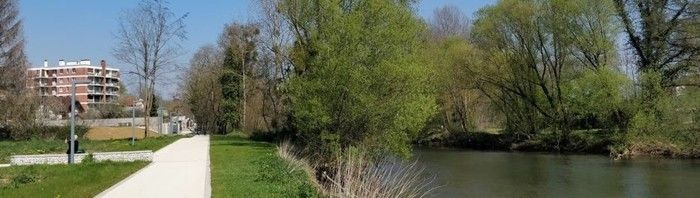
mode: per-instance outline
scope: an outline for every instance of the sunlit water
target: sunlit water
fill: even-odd
[[[434,197],[591,197],[633,197],[637,198],[650,197],[700,197],[700,160],[666,160],[646,159],[622,161],[614,161],[605,156],[593,155],[563,155],[532,153],[515,153],[417,149],[415,155],[419,164],[423,166],[429,174],[435,176],[437,184],[441,186],[434,191]]]

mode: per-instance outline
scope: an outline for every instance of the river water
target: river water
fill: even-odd
[[[415,153],[415,158],[435,180],[436,184],[441,186],[434,191],[434,197],[584,197],[588,198],[607,197],[632,197],[636,198],[653,197],[700,197],[700,160],[641,159],[621,161],[614,161],[605,156],[595,155],[566,155],[530,153],[489,152],[473,151],[417,149]]]

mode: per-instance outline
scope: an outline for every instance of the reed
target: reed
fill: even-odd
[[[346,198],[357,198],[361,197],[384,198],[426,197],[438,187],[435,184],[435,178],[427,176],[423,168],[415,162],[407,162],[403,160],[387,156],[376,158],[371,157],[367,154],[362,152],[347,152],[339,156],[331,166],[316,164],[311,164],[307,158],[302,157],[301,153],[289,142],[284,142],[278,146],[278,154],[282,159],[286,160],[292,169],[304,169],[316,185],[320,192],[329,197]]]

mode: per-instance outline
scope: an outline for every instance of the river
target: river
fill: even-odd
[[[605,156],[595,155],[565,155],[534,153],[521,153],[420,149],[416,149],[415,158],[425,169],[426,173],[434,177],[436,184],[441,186],[434,191],[434,197],[585,197],[589,198],[606,197],[633,197],[637,198],[652,197],[700,197],[700,160],[641,159],[618,161],[614,161]]]

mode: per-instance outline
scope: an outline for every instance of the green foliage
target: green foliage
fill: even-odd
[[[223,72],[219,80],[221,87],[223,102],[222,100],[221,106],[227,129],[224,131],[229,131],[235,128],[244,127],[240,125],[244,112],[243,113],[245,98],[245,75],[248,75],[248,70],[244,68],[250,67],[257,60],[256,45],[256,40],[259,33],[257,29],[254,25],[249,25],[231,24],[226,27],[221,40],[224,49]]]
[[[487,117],[484,112],[486,112],[490,106],[487,98],[478,90],[477,79],[473,76],[479,72],[474,70],[481,64],[478,50],[473,47],[466,39],[458,37],[447,37],[430,43],[425,53],[426,59],[430,60],[435,66],[434,70],[433,83],[437,92],[437,100],[439,107],[439,113],[434,116],[425,130],[438,131],[445,130],[449,132],[461,132],[474,131],[479,129],[488,127],[486,125],[495,123],[484,123],[481,119]]]
[[[624,116],[629,110],[632,105],[626,105],[632,94],[633,89],[631,80],[622,74],[608,67],[597,70],[586,70],[581,73],[579,77],[572,80],[564,85],[564,91],[567,107],[574,115],[574,119],[581,121],[573,127],[590,128],[605,128],[614,127],[625,128]]]
[[[637,100],[638,109],[631,121],[627,139],[630,149],[645,150],[668,150],[668,155],[683,156],[697,156],[700,148],[700,137],[697,133],[700,132],[700,122],[698,122],[698,111],[700,105],[697,99],[698,93],[697,88],[691,88],[674,90],[675,94],[671,94],[662,87],[663,79],[662,75],[657,72],[646,72],[642,74],[640,81],[641,86],[640,94]]]
[[[589,99],[604,100],[616,97],[608,92],[595,95],[585,93],[587,88],[576,84],[595,85],[586,81],[608,78],[611,82],[601,83],[598,88],[606,88],[619,81],[617,77],[612,76],[609,71],[604,71],[614,55],[614,41],[615,35],[612,12],[613,8],[609,2],[541,0],[529,1],[505,0],[478,12],[472,33],[473,41],[482,52],[483,64],[474,70],[482,91],[491,98],[499,111],[504,115],[506,131],[528,140],[546,129],[552,130],[557,140],[557,145],[567,143],[566,139],[573,128],[572,123],[579,113],[571,111],[586,109],[584,100]],[[590,74],[581,73],[588,70],[597,71]],[[590,114],[587,109],[581,113]],[[576,81],[581,75],[585,78]],[[593,111],[601,111],[601,107]],[[567,94],[567,84],[570,90]],[[604,76],[597,77],[598,73]],[[569,99],[575,100],[570,103]]]
[[[9,186],[13,188],[18,188],[22,186],[23,185],[33,183],[38,180],[37,176],[36,176],[31,173],[22,173],[12,178],[11,182]]]
[[[671,103],[671,98],[662,87],[661,83],[662,79],[661,73],[653,72],[647,72],[642,74],[640,80],[641,88],[641,92],[638,99],[638,107],[639,109],[631,120],[630,133],[631,136],[640,136],[669,131],[671,126],[669,122],[673,121],[669,117],[672,110]]]
[[[409,142],[420,132],[428,118],[435,112],[436,107],[430,78],[432,67],[421,59],[422,37],[425,27],[412,12],[410,7],[393,1],[383,0],[381,1],[357,1],[350,4],[342,4],[336,1],[324,1],[303,4],[299,11],[311,10],[315,7],[322,8],[318,12],[301,15],[308,18],[308,23],[294,24],[306,28],[307,34],[297,35],[297,39],[306,43],[298,42],[294,52],[294,68],[297,75],[292,78],[288,87],[290,95],[290,110],[293,116],[293,124],[303,138],[319,156],[328,156],[350,146],[365,145],[378,151],[390,152],[404,156],[410,155]],[[296,17],[291,11],[287,17]]]

